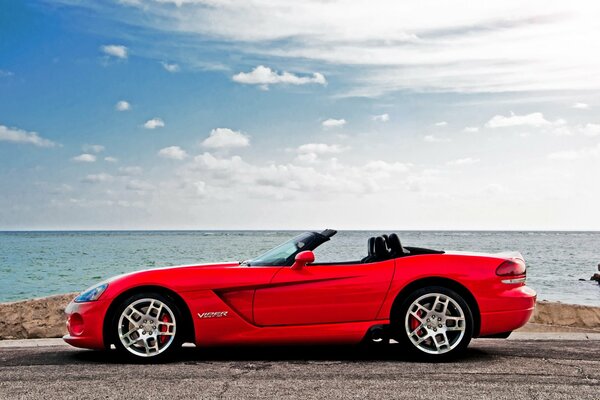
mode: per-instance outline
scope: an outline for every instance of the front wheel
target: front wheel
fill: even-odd
[[[466,349],[472,337],[473,331],[473,317],[469,305],[457,292],[444,287],[432,286],[417,290],[409,295],[402,303],[399,311],[393,319],[394,330],[399,342],[412,351],[426,358],[434,360],[441,360],[458,354]]]
[[[124,300],[117,308],[112,320],[111,330],[115,336],[114,344],[119,352],[131,359],[144,360],[157,360],[164,359],[171,355],[181,346],[180,333],[178,329],[178,324],[182,319],[181,314],[173,301],[169,298],[157,293],[138,293]]]

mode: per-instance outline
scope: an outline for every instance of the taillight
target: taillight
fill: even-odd
[[[507,260],[498,266],[496,270],[496,275],[503,277],[509,278],[514,277],[521,277],[517,279],[510,279],[502,280],[503,283],[512,284],[521,283],[525,283],[526,268],[525,264],[522,260],[516,259]]]

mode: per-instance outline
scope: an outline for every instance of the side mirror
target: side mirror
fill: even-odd
[[[306,266],[306,265],[314,262],[315,258],[314,253],[311,251],[302,251],[295,256],[295,261],[291,268],[293,270],[299,270]]]

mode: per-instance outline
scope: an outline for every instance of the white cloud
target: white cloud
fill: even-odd
[[[521,126],[537,127],[550,126],[552,125],[557,126],[564,125],[566,121],[559,119],[555,121],[548,121],[541,112],[535,112],[524,115],[517,115],[513,113],[509,116],[497,115],[493,117],[486,123],[486,127],[493,128],[499,128]]]
[[[549,160],[562,161],[570,161],[587,158],[594,157],[600,157],[600,143],[595,146],[580,149],[576,150],[565,150],[552,153],[548,154],[547,157]]]
[[[580,158],[582,155],[582,153],[578,151],[572,150],[567,150],[563,151],[555,152],[548,154],[547,158],[551,160],[574,160]]]
[[[216,128],[211,131],[209,136],[201,143],[205,148],[221,149],[241,147],[245,147],[249,146],[250,142],[249,136],[239,131],[235,131],[228,128]]]
[[[228,158],[221,158],[209,153],[205,153],[195,157],[179,174],[192,186],[201,177],[203,182],[212,188],[212,193],[224,191],[244,191],[253,197],[292,198],[301,193],[303,196],[314,195],[321,197],[331,193],[356,194],[365,194],[405,185],[404,179],[411,165],[398,162],[373,161],[361,166],[342,165],[334,158],[317,166],[309,165],[282,164],[270,163],[266,165],[257,165],[246,162],[239,155]]]
[[[0,70],[0,77],[9,77],[14,75],[14,73],[10,71],[4,70]]]
[[[548,154],[546,157],[550,160],[559,161],[571,161],[588,158],[594,158],[600,157],[600,142],[594,146],[581,148],[576,150],[571,149],[569,150],[563,150]]]
[[[140,5],[142,0],[117,0],[118,3],[131,6],[135,6]]]
[[[464,132],[471,133],[475,133],[479,131],[479,127],[473,126],[469,126],[464,128]]]
[[[143,169],[141,167],[137,166],[128,166],[126,167],[120,167],[119,170],[119,175],[126,176],[137,176],[142,174],[143,173]]]
[[[425,142],[432,143],[446,143],[452,141],[448,138],[440,138],[434,135],[427,135],[423,138]]]
[[[112,56],[121,59],[126,59],[128,56],[128,48],[122,45],[105,45],[101,47],[102,51],[109,56]]]
[[[320,156],[335,155],[343,152],[349,149],[349,147],[343,146],[337,144],[313,143],[308,143],[300,146],[295,150],[298,155],[297,158],[298,161],[309,163],[313,163],[318,161]]]
[[[574,132],[570,127],[562,125],[559,124],[559,125],[551,127],[550,132],[557,136],[570,136],[574,134]],[[560,120],[558,121],[562,121],[564,120]]]
[[[54,142],[49,140],[41,137],[35,132],[30,132],[20,129],[12,127],[12,128],[2,125],[0,125],[0,141],[4,141],[19,144],[30,144],[39,147],[54,147],[58,145]]]
[[[322,126],[327,129],[343,127],[348,122],[344,119],[334,119],[330,118],[330,119],[325,120],[322,122]]]
[[[83,151],[86,152],[99,153],[105,150],[105,147],[102,145],[94,144],[88,145],[90,144],[87,144],[82,147]]]
[[[384,114],[371,116],[373,121],[384,122],[388,122],[390,119],[389,114],[385,113]]]
[[[107,162],[114,163],[118,162],[118,159],[114,157],[110,156],[108,156],[103,159]]]
[[[117,9],[102,2],[77,2],[62,0],[67,3],[92,9],[96,12],[102,10],[114,19],[125,20],[132,26],[160,32],[173,32],[176,39],[163,45],[170,50],[180,43],[182,35],[200,43],[189,51],[199,60],[208,53],[199,51],[212,39],[227,43],[228,53],[264,60],[274,58],[285,67],[301,65],[327,65],[346,78],[354,89],[349,94],[375,96],[391,91],[406,90],[438,92],[501,92],[560,90],[599,90],[598,55],[589,51],[600,31],[597,21],[598,3],[587,0],[562,1],[533,0],[529,1],[507,0],[490,4],[483,2],[433,0],[426,6],[392,0],[378,1],[376,8],[359,1],[329,1],[311,0],[291,2],[255,0],[237,1],[162,0],[158,1],[120,0],[128,4]]]
[[[578,109],[586,110],[590,108],[590,107],[587,103],[577,102],[572,105],[571,108]]]
[[[97,174],[90,174],[85,177],[82,181],[86,183],[93,183],[91,184],[103,183],[112,181],[113,177],[109,174],[105,173],[101,173]]]
[[[364,167],[365,171],[372,173],[375,172],[382,172],[388,174],[399,173],[403,173],[408,171],[413,166],[409,163],[405,163],[397,162],[390,163],[385,161],[379,160],[367,162]]]
[[[161,128],[165,126],[165,125],[164,121],[160,118],[153,118],[151,119],[146,121],[143,126],[147,129],[152,129]]]
[[[180,71],[180,67],[178,64],[174,63],[161,62],[161,64],[165,70],[171,73],[179,72]]]
[[[483,193],[487,195],[497,195],[502,193],[506,193],[506,189],[503,185],[496,183],[490,183],[483,188]]]
[[[152,190],[156,187],[155,186],[145,181],[143,181],[134,179],[129,181],[128,181],[126,185],[126,189],[132,191],[143,192]]]
[[[584,126],[580,128],[584,135],[589,136],[596,136],[600,135],[600,124],[588,123]]]
[[[321,155],[330,154],[338,154],[342,152],[347,150],[349,148],[336,144],[331,145],[322,143],[310,143],[308,144],[303,144],[297,148],[297,153],[302,154],[313,153]]]
[[[128,101],[122,100],[121,100],[116,103],[115,108],[118,111],[128,111],[131,109],[131,105]]]
[[[481,160],[475,158],[467,157],[468,158],[463,158],[450,161],[446,163],[446,165],[451,166],[456,166],[471,165],[479,162]]]
[[[188,157],[187,153],[182,149],[178,146],[169,146],[171,147],[166,147],[159,150],[158,155],[163,158],[178,160],[182,160]]]
[[[441,122],[437,122],[433,125],[440,127],[443,127],[448,125],[449,124],[445,121],[439,121]]]
[[[300,153],[296,158],[297,161],[304,163],[315,163],[319,161],[319,155],[315,153]]]
[[[81,154],[81,155],[73,157],[72,160],[76,162],[86,162],[88,163],[95,162],[97,158],[96,155],[85,153]]]
[[[268,85],[279,84],[299,85],[312,84],[317,84],[324,85],[327,83],[325,77],[320,73],[313,73],[312,76],[299,76],[285,71],[280,73],[262,65],[259,65],[250,72],[240,72],[232,77],[233,81],[244,84],[259,85],[264,89],[268,89]]]

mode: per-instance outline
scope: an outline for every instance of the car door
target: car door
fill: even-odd
[[[389,288],[394,271],[394,260],[373,263],[307,265],[297,271],[286,266],[276,272],[269,285],[256,290],[253,304],[255,324],[261,326],[322,324],[374,320]]]

